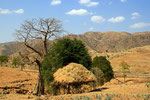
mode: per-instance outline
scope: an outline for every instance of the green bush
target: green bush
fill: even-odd
[[[49,92],[53,94],[53,95],[57,95],[57,94],[60,89],[61,85],[58,83],[54,81],[50,83],[49,88]]]
[[[110,62],[105,58],[107,57],[101,56],[98,57],[97,55],[96,58],[95,56],[92,62],[92,68],[95,68],[96,67],[100,69],[104,74],[104,78],[105,82],[107,82],[111,80],[114,76],[113,70],[112,69],[112,65],[111,67]]]
[[[145,85],[150,91],[150,82],[148,83],[146,83]]]
[[[54,79],[53,78],[53,73],[57,71],[56,70],[72,62],[81,64],[87,68],[88,69],[90,69],[90,67],[92,63],[91,58],[88,53],[88,51],[82,41],[74,39],[74,40],[64,38],[57,41],[57,42],[52,45],[50,52],[46,56],[42,64],[42,73],[46,84],[49,85],[50,85],[50,81],[51,83]]]
[[[0,55],[0,64],[2,67],[3,63],[7,63],[9,58],[10,57],[6,56],[2,55],[1,57]]]
[[[54,71],[55,73],[57,69],[61,67],[61,63],[59,63],[59,59],[58,61],[57,57],[52,57],[54,56],[50,54],[46,56],[42,64],[42,74],[44,78],[45,82],[45,85],[48,86],[50,85],[50,81],[51,83],[54,79],[53,77]]]
[[[73,39],[75,40],[66,39],[63,39],[59,40],[55,43],[53,44],[52,49],[49,54],[50,57],[50,55],[56,58],[56,60],[60,60],[61,65],[62,64],[61,66],[64,66],[72,62],[78,63],[83,65],[84,66],[88,69],[90,69],[91,64],[92,62],[91,63],[91,58],[88,53],[88,51],[85,46],[81,40]]]
[[[93,73],[97,79],[96,85],[101,85],[99,86],[104,85],[104,73],[97,67],[93,67],[95,68],[91,68],[91,72],[93,72]]]

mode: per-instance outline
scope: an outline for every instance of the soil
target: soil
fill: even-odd
[[[49,94],[38,97],[33,95],[34,88],[36,84],[38,75],[38,71],[34,70],[30,70],[24,69],[22,72],[19,68],[1,67],[0,68],[0,99],[9,100],[52,100],[71,100],[71,98],[75,100],[81,100],[79,99],[76,98],[81,98],[81,99],[89,97],[92,100],[101,100],[97,98],[99,97],[103,98],[101,99],[107,98],[110,96],[112,100],[141,100],[148,99],[150,100],[150,90],[146,87],[145,83],[150,82],[150,77],[146,76],[131,76],[126,78],[126,82],[124,83],[123,84],[123,79],[122,77],[118,77],[115,79],[113,79],[109,82],[100,87],[98,87],[94,90],[90,92],[79,94],[70,94],[53,96],[47,95]]]

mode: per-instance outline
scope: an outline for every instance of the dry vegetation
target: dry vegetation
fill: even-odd
[[[63,100],[70,100],[70,98],[73,98],[76,100],[79,100],[74,98],[84,98],[88,97],[93,99],[91,100],[100,100],[95,98],[98,98],[99,96],[103,99],[102,100],[104,99],[106,95],[111,96],[112,100],[135,100],[142,100],[150,95],[150,90],[144,85],[148,82],[150,82],[150,77],[140,77],[142,76],[136,77],[128,77],[126,80],[128,81],[124,84],[121,82],[123,82],[123,78],[119,77],[116,79],[110,80],[112,81],[105,84],[105,85],[101,87],[96,87],[98,88],[94,91],[86,93],[78,94],[72,94],[55,96],[51,96],[47,95],[39,97],[38,97],[31,95],[32,91],[33,90],[37,80],[37,71],[33,70],[28,70],[20,71],[20,69],[14,68],[4,67],[0,67],[0,74],[1,78],[0,83],[0,99],[13,100],[37,100],[40,98],[46,100]]]
[[[140,47],[131,49],[127,51],[115,53],[108,53],[108,55],[112,56],[116,56],[112,59],[110,59],[112,65],[115,71],[116,69],[116,72],[121,61],[126,61],[131,67],[131,74],[127,76],[126,81],[126,83],[123,83],[123,78],[118,76],[118,73],[116,79],[111,80],[111,82],[106,83],[101,87],[97,87],[95,91],[79,94],[72,94],[55,96],[45,95],[46,96],[37,97],[32,95],[35,85],[37,81],[38,72],[35,70],[29,70],[25,69],[24,71],[20,71],[20,69],[7,67],[0,67],[0,78],[1,76],[0,85],[0,99],[13,100],[26,100],[31,99],[35,100],[36,99],[55,100],[69,100],[72,98],[75,100],[81,100],[77,98],[81,98],[87,100],[84,98],[91,98],[91,100],[99,100],[101,99],[97,99],[101,97],[102,100],[106,98],[110,98],[113,100],[141,100],[148,100],[150,97],[150,90],[146,87],[146,83],[150,82],[150,76],[137,76],[137,74],[144,75],[144,74],[148,75],[150,72],[150,61],[150,46],[143,46],[145,47]],[[90,87],[85,87],[88,91]],[[101,54],[96,54],[99,55],[103,55]],[[105,54],[106,53],[102,54],[105,55]]]
[[[81,98],[84,100],[83,98],[91,98],[91,100],[101,100],[97,98],[101,97],[102,100],[106,98],[110,98],[113,100],[149,100],[150,98],[150,89],[146,88],[146,83],[150,82],[150,46],[145,46],[143,47],[139,47],[120,52],[108,52],[107,55],[109,55],[109,59],[112,65],[114,72],[115,70],[116,79],[111,80],[111,82],[105,83],[102,87],[98,87],[93,91],[85,93],[79,94],[73,94],[54,96],[50,96],[49,94],[44,96],[38,97],[32,95],[34,89],[37,82],[38,75],[38,71],[34,70],[23,69],[25,70],[21,72],[19,68],[1,67],[0,68],[0,99],[13,100],[29,100],[27,99],[34,100],[42,99],[49,100],[71,100],[72,97],[75,100],[81,100],[77,98]],[[121,61],[124,61],[128,63],[131,67],[131,73],[127,76],[126,81],[126,83],[123,83],[123,78],[119,76],[122,74],[117,73],[119,65]],[[97,55],[98,56],[103,55],[104,57],[107,53],[98,53],[93,50],[94,51],[90,51],[90,53],[93,57]],[[85,87],[88,91],[90,87]],[[142,75],[142,76],[138,76],[138,75]],[[143,76],[145,75],[147,75],[148,76]]]
[[[112,66],[114,71],[117,72],[118,72],[119,68],[118,68],[120,63],[123,61],[127,62],[131,67],[130,70],[132,75],[133,74],[150,74],[150,46],[145,46],[141,47],[138,47],[130,49],[125,51],[117,52],[111,52],[105,53],[107,52],[101,53],[97,53],[96,51],[92,50],[89,51],[89,52],[93,59],[96,56],[104,56],[108,55],[110,57],[108,58],[111,63]]]
[[[118,67],[121,61],[126,61],[131,67],[131,74],[150,74],[150,46],[143,46],[145,47],[140,47],[129,50],[121,54],[124,55],[110,60],[113,67],[116,72],[118,69]]]
[[[88,70],[83,66],[81,64],[71,63],[70,64],[64,67],[59,69],[55,72],[53,76],[54,76],[55,81],[56,81],[63,84],[76,83],[91,82],[97,81],[96,80],[96,78],[93,73]]]

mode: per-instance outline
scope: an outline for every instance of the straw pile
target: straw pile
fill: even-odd
[[[92,82],[96,81],[96,78],[93,73],[86,69],[83,65],[74,63],[72,63],[68,64],[69,65],[63,67],[63,68],[58,69],[53,75],[55,81],[61,84],[70,84],[81,83],[85,83]]]

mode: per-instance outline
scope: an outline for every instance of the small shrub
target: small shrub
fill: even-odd
[[[145,85],[150,91],[150,83],[146,83]]]
[[[60,84],[58,84],[58,83],[54,81],[50,83],[49,88],[50,93],[54,94],[52,95],[57,95],[57,93],[60,88]]]
[[[96,68],[92,68],[91,71],[92,73],[93,71],[93,73],[97,79],[96,85],[101,85],[99,86],[104,85],[104,74],[99,68],[95,67]]]
[[[107,92],[104,100],[111,100],[111,97]]]
[[[137,94],[133,96],[136,98],[143,98],[145,100],[149,100],[150,98],[150,94]]]
[[[7,63],[9,58],[10,57],[6,56],[2,55],[1,57],[0,55],[0,64],[2,67],[3,63]]]
[[[125,78],[126,78],[128,72],[129,74],[130,70],[129,67],[130,69],[130,65],[126,62],[122,61],[119,66],[120,67],[119,72],[121,72],[124,78],[124,82],[125,82]]]
[[[109,82],[114,76],[114,75],[111,64],[110,63],[106,58],[107,57],[101,56],[98,57],[97,55],[93,60],[92,63],[92,68],[96,67],[100,69],[104,74],[104,76],[105,82]]]

